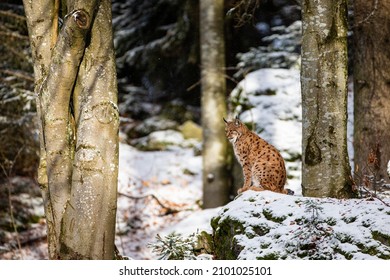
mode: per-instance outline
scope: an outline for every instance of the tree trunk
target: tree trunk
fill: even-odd
[[[303,116],[303,134],[302,145],[303,149],[302,178],[302,192],[304,196],[349,198],[352,194],[352,185],[350,177],[350,168],[347,150],[347,29],[347,21],[346,14],[347,0],[303,0],[302,14],[303,24],[301,80]]]
[[[61,30],[58,33],[58,22],[60,7],[60,1],[43,0],[39,1],[25,1],[24,5],[26,13],[33,56],[37,101],[37,110],[41,123],[40,131],[41,139],[41,156],[39,172],[39,181],[43,193],[48,229],[49,255],[50,259],[114,259],[114,249],[118,156],[118,122],[116,77],[111,28],[111,1],[67,1],[67,6],[61,9],[70,12],[65,16]]]
[[[224,29],[223,0],[200,0],[200,21],[201,69],[202,101],[201,103],[202,109],[203,147],[203,202],[204,208],[210,208],[220,206],[226,204],[229,200],[230,189],[228,171],[228,145],[224,130],[224,125],[223,118],[227,113],[226,99],[225,62],[224,39]]]
[[[355,18],[354,39],[355,52],[354,63],[354,148],[355,172],[360,176],[372,176],[375,185],[381,185],[389,182],[389,178],[386,173],[386,165],[390,158],[390,147],[389,143],[390,135],[390,51],[389,43],[390,33],[390,1],[379,1],[375,0],[371,1],[354,0],[354,14]]]

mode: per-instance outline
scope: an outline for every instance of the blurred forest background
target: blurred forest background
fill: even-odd
[[[120,128],[120,141],[141,151],[165,150],[164,144],[152,142],[147,137],[158,131],[181,131],[186,138],[183,127],[189,126],[190,138],[201,141],[201,75],[199,6],[198,1],[188,0],[113,0],[112,4],[114,39],[116,53],[119,96]],[[36,172],[39,160],[39,141],[35,105],[33,67],[22,1],[12,1],[2,0],[0,6],[0,110],[0,256],[21,247],[45,242],[45,223],[40,190],[36,182]],[[248,74],[262,68],[289,69],[300,70],[301,36],[301,0],[272,0],[250,1],[225,0],[225,41],[227,97]],[[299,167],[302,155],[294,150],[289,156],[289,160]],[[245,110],[245,104],[238,104],[233,101],[228,104],[230,113],[236,112],[237,106]],[[350,59],[354,55],[351,47],[348,53]],[[349,44],[352,39],[349,32]]]

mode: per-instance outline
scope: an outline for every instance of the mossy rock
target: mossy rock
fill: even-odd
[[[167,150],[171,146],[175,145],[179,146],[183,144],[184,140],[183,136],[180,132],[173,130],[165,130],[161,131],[157,131],[153,132],[147,136],[131,141],[131,144],[141,150],[146,151],[160,151]]]
[[[261,192],[247,191],[234,198],[236,199],[220,209],[217,216],[212,219],[214,254],[217,259],[250,259],[254,260],[281,259],[306,259],[310,260],[351,259],[390,259],[390,231],[388,227],[390,223],[390,216],[384,211],[380,211],[383,207],[380,201],[371,201],[355,199],[343,200],[328,198],[310,198],[289,196],[266,191]]]
[[[235,260],[243,248],[240,246],[234,236],[244,233],[244,226],[240,221],[228,218],[223,220],[216,218],[211,221],[211,224],[214,231],[214,236],[215,252],[216,259],[231,260]]]
[[[184,122],[179,128],[180,131],[183,135],[185,139],[194,139],[200,141],[202,141],[202,129],[199,125],[194,122],[189,120],[189,121]]]
[[[131,139],[137,138],[141,137],[146,136],[156,131],[169,130],[174,130],[178,128],[178,124],[176,121],[166,118],[163,116],[152,116],[135,125],[130,125],[125,129],[127,136]]]

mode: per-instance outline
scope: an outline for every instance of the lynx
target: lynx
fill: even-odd
[[[276,148],[268,143],[253,132],[248,129],[246,125],[237,118],[232,121],[225,121],[225,130],[227,139],[232,143],[235,154],[242,167],[244,178],[244,186],[237,191],[240,193],[249,190],[261,191],[268,190],[285,194],[291,194],[292,191],[284,189],[284,186],[286,182],[286,171],[284,161],[282,157]]]

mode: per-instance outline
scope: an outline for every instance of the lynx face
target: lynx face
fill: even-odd
[[[226,125],[225,126],[225,133],[228,140],[230,142],[233,144],[234,144],[243,133],[243,124],[237,119],[236,119],[232,121],[228,121],[224,120]]]

